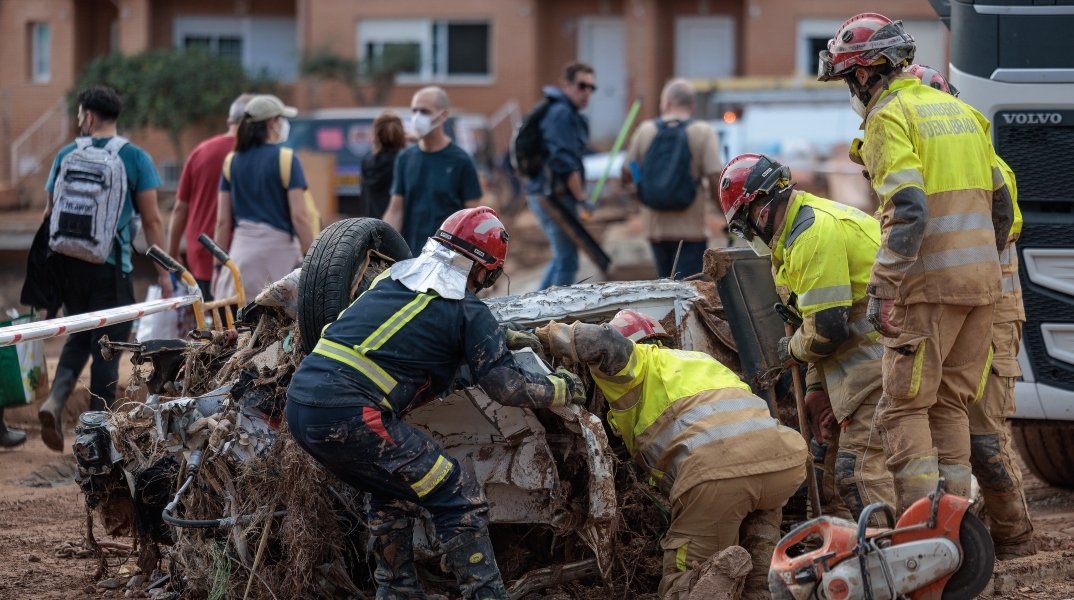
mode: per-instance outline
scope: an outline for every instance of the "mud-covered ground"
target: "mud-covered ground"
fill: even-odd
[[[70,471],[73,460],[69,452],[62,456],[48,450],[42,443],[36,430],[28,428],[29,442],[18,450],[0,451],[0,600],[124,597],[125,590],[121,588],[109,595],[99,593],[92,576],[96,567],[94,559],[58,558],[55,549],[58,545],[81,538],[85,521],[83,498],[77,485],[71,483],[54,487],[30,487],[30,483],[47,484],[46,480],[59,480]],[[1049,487],[1027,474],[1027,494],[1038,532],[1074,534],[1074,491]],[[1008,599],[1057,599],[1074,598],[1074,578],[1031,577],[1020,582],[1016,588],[993,597]],[[1045,553],[1018,561],[1020,570],[1031,571],[1038,565],[1074,563],[1074,552],[1068,550]],[[113,573],[134,568],[133,559],[124,566],[115,568]],[[570,595],[556,594],[545,597],[566,600]],[[120,565],[121,557],[109,559],[113,565]]]

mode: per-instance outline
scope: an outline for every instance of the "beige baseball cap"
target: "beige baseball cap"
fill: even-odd
[[[277,97],[273,95],[257,95],[250,99],[243,112],[250,117],[252,121],[257,122],[265,121],[280,116],[291,118],[295,117],[298,113],[297,109],[293,107],[287,106]]]

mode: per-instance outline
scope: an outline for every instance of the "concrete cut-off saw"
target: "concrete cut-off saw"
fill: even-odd
[[[781,540],[774,553],[769,574],[769,586],[774,600],[969,600],[981,593],[991,579],[995,560],[993,543],[985,525],[968,510],[971,502],[961,497],[944,493],[942,478],[936,491],[911,505],[896,523],[893,508],[883,503],[875,503],[865,508],[856,524],[847,520],[825,516],[813,519],[796,527]],[[894,529],[869,528],[870,519],[883,513]]]

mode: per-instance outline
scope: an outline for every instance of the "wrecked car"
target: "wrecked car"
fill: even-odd
[[[318,466],[289,437],[283,417],[287,386],[306,349],[315,346],[320,331],[393,262],[410,257],[407,247],[391,227],[373,219],[351,219],[332,224],[315,240],[300,269],[269,287],[239,312],[233,332],[192,332],[192,340],[148,340],[127,344],[102,340],[107,351],[129,350],[137,368],[133,387],[147,386],[147,401],[118,403],[113,412],[84,413],[77,431],[78,482],[85,493],[90,545],[95,517],[108,534],[136,539],[139,566],[145,574],[165,566],[155,584],[190,597],[312,597],[363,598],[373,588],[362,515],[362,497]],[[410,411],[402,419],[428,434],[478,478],[489,501],[490,528],[500,568],[512,599],[569,582],[634,595],[654,590],[662,568],[658,542],[670,517],[666,499],[642,480],[604,420],[605,401],[592,384],[587,405],[534,410],[500,405],[471,383],[462,368],[450,392]],[[766,341],[783,329],[770,307],[776,298],[767,264],[748,251],[714,252],[705,265],[711,281],[650,281],[586,284],[485,300],[500,324],[530,329],[553,320],[604,323],[622,308],[633,308],[660,320],[679,348],[707,352],[749,381],[785,424],[797,424],[786,381],[766,378],[776,361]],[[415,530],[420,575],[430,591],[452,589],[454,582],[440,570],[428,520]],[[529,349],[514,353],[522,368],[543,372],[555,368]]]

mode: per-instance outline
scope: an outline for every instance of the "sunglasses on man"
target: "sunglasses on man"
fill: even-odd
[[[577,88],[581,91],[585,92],[586,91],[593,92],[597,92],[597,87],[595,84],[591,84],[587,82],[579,82],[575,84]]]

